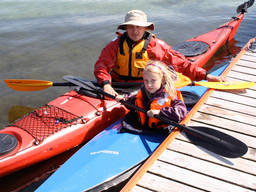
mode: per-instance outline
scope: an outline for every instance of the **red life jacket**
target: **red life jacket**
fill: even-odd
[[[137,112],[139,119],[140,124],[143,126],[147,123],[150,128],[163,128],[167,126],[169,125],[165,124],[158,119],[156,118],[148,117],[147,114],[144,113],[140,111],[137,111]],[[170,107],[172,102],[171,101],[171,97],[169,96],[168,95],[166,91],[164,89],[164,96],[160,98],[158,98],[152,101],[150,105],[150,109],[157,110],[159,110],[163,108],[164,107]],[[145,106],[143,104],[143,98],[142,91],[140,90],[137,95],[135,101],[135,105],[141,108],[144,108],[145,110]],[[180,91],[176,90],[178,99],[183,101],[182,95]]]

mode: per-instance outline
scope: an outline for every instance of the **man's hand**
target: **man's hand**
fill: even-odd
[[[216,76],[209,74],[207,76],[207,80],[210,82],[225,82],[226,80],[226,78],[221,76]]]
[[[107,84],[103,86],[104,92],[105,92],[114,96],[118,96],[118,93],[114,90],[110,84]]]

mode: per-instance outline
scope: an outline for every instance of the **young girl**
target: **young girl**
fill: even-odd
[[[141,130],[154,128],[153,129],[163,128],[169,126],[154,117],[154,115],[160,115],[174,121],[179,122],[184,119],[187,113],[186,106],[182,100],[180,92],[176,91],[174,84],[176,79],[176,73],[163,63],[159,61],[150,61],[145,68],[143,72],[143,78],[144,84],[139,91],[137,95],[133,97],[128,99],[128,102],[134,103],[137,107],[143,108],[147,110],[147,114],[139,111],[130,111],[125,117],[122,123],[123,124],[123,128],[132,131],[135,129],[141,129]],[[122,99],[122,97],[115,98],[118,100]]]

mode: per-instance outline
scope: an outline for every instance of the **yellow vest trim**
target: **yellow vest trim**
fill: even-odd
[[[142,51],[143,45],[144,47],[145,40],[143,40],[130,50],[126,40],[125,40],[123,44],[124,55],[120,54],[120,46],[119,48],[117,56],[116,66],[114,69],[114,70],[117,74],[121,76],[134,77],[139,78],[137,77],[142,77],[142,73],[149,59],[147,51],[143,52]]]

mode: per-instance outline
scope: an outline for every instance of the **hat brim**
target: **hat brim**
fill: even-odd
[[[128,25],[132,25],[144,27],[148,27],[146,28],[153,31],[155,27],[154,28],[154,24],[150,22],[143,22],[133,21],[129,21],[131,22],[126,22],[118,26],[117,29],[126,30],[126,26]]]

